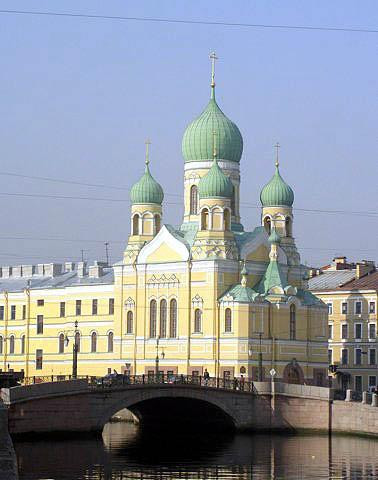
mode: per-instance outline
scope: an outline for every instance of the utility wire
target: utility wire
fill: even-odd
[[[5,14],[27,15],[42,16],[79,18],[124,21],[149,22],[160,23],[199,25],[204,25],[230,27],[249,28],[276,29],[286,30],[319,31],[342,32],[365,33],[378,33],[377,29],[351,27],[331,27],[319,26],[297,25],[273,24],[259,24],[236,22],[210,21],[200,20],[176,19],[148,17],[138,17],[111,15],[89,14],[85,14],[66,12],[42,11],[12,10],[7,10],[1,9],[0,13]]]

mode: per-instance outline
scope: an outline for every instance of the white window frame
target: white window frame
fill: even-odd
[[[375,301],[371,301],[370,299],[368,306],[368,314],[373,315],[377,312],[376,311],[377,306]],[[374,312],[370,312],[370,308],[371,304],[374,304]]]
[[[368,363],[369,365],[373,365],[373,366],[377,365],[377,352],[376,348],[369,348],[368,351]],[[375,351],[375,363],[370,363],[370,353],[371,351]]]
[[[362,305],[362,300],[355,300],[354,303],[354,314],[357,315],[362,315],[363,311],[362,309],[363,303]],[[361,312],[359,313],[357,313],[357,304],[360,303],[361,305]]]
[[[340,324],[340,336],[341,340],[345,342],[346,341],[348,341],[349,335],[349,326],[347,322],[344,322]],[[342,334],[343,326],[344,325],[346,325],[347,330],[347,334],[346,338],[343,338]]]
[[[377,337],[377,326],[375,322],[369,322],[368,325],[368,339],[371,341],[375,341]],[[373,337],[370,336],[370,326],[373,325],[375,326],[375,336]]]
[[[361,378],[361,391],[363,391],[363,376],[361,375],[355,375],[354,378],[354,389],[357,390],[356,386],[357,380],[357,378]]]
[[[363,359],[362,348],[360,347],[356,347],[354,350],[354,365],[361,365],[362,367],[363,363]],[[356,362],[357,356],[357,350],[360,350],[360,356],[361,362],[359,363]]]
[[[333,339],[334,337],[334,327],[333,323],[329,323],[328,326],[329,327],[331,327],[331,336],[330,334],[329,339]]]
[[[363,324],[361,322],[357,322],[355,323],[354,324],[354,338],[357,342],[357,340],[362,340],[363,336]],[[356,333],[357,331],[357,325],[360,325],[361,329],[361,336],[357,337]]]
[[[348,313],[348,302],[346,301],[342,301],[340,305],[340,313],[343,315],[347,315]],[[344,303],[346,306],[346,313],[343,313],[343,307]]]
[[[340,350],[340,364],[343,365],[349,365],[349,349],[347,348],[343,348],[341,349]],[[347,354],[347,362],[345,363],[343,363],[343,351],[346,350]]]
[[[328,314],[329,315],[333,315],[333,302],[327,302]]]

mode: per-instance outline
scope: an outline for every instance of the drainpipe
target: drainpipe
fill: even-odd
[[[8,292],[4,291],[5,306],[4,311],[5,309],[4,316],[5,323],[4,326],[4,371],[7,371],[7,363],[8,343]]]

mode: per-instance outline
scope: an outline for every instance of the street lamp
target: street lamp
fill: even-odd
[[[156,379],[158,378],[159,374],[159,341],[160,339],[159,334],[156,339],[156,350],[155,367],[155,371]],[[165,355],[164,350],[162,350],[161,355],[162,359],[164,359]]]
[[[75,329],[74,330],[73,352],[73,357],[72,374],[72,378],[75,379],[77,378],[78,358],[78,356],[79,346],[77,340],[76,342],[76,338],[78,331],[78,321],[76,320],[74,324]],[[66,332],[65,338],[66,346],[68,346],[69,342],[69,338]]]

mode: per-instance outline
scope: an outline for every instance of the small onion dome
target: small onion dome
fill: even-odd
[[[132,204],[157,204],[161,205],[163,201],[164,195],[162,187],[160,185],[152,176],[149,169],[148,160],[146,163],[145,172],[138,182],[134,184],[131,190],[130,195],[131,200]]]
[[[217,160],[214,158],[213,164],[205,176],[201,178],[198,186],[199,196],[200,199],[207,198],[215,198],[220,197],[227,198],[231,198],[233,194],[233,185],[229,177],[225,175],[219,166]]]
[[[263,188],[260,195],[260,200],[263,207],[274,206],[289,206],[291,207],[294,201],[294,195],[293,191],[289,185],[283,180],[279,172],[278,164],[276,164],[276,169],[275,173],[272,178]]]
[[[269,242],[273,244],[279,244],[281,240],[281,238],[279,234],[277,232],[275,228],[272,228],[271,234],[270,235],[268,239]]]
[[[207,106],[200,116],[196,119],[187,127],[182,140],[182,152],[185,162],[198,161],[202,161],[212,159],[213,145],[213,135],[216,134],[217,144],[218,158],[239,163],[242,155],[243,147],[243,140],[240,132],[237,126],[229,119],[225,115],[219,107],[215,99],[215,89],[212,85],[212,91],[211,98]]]

